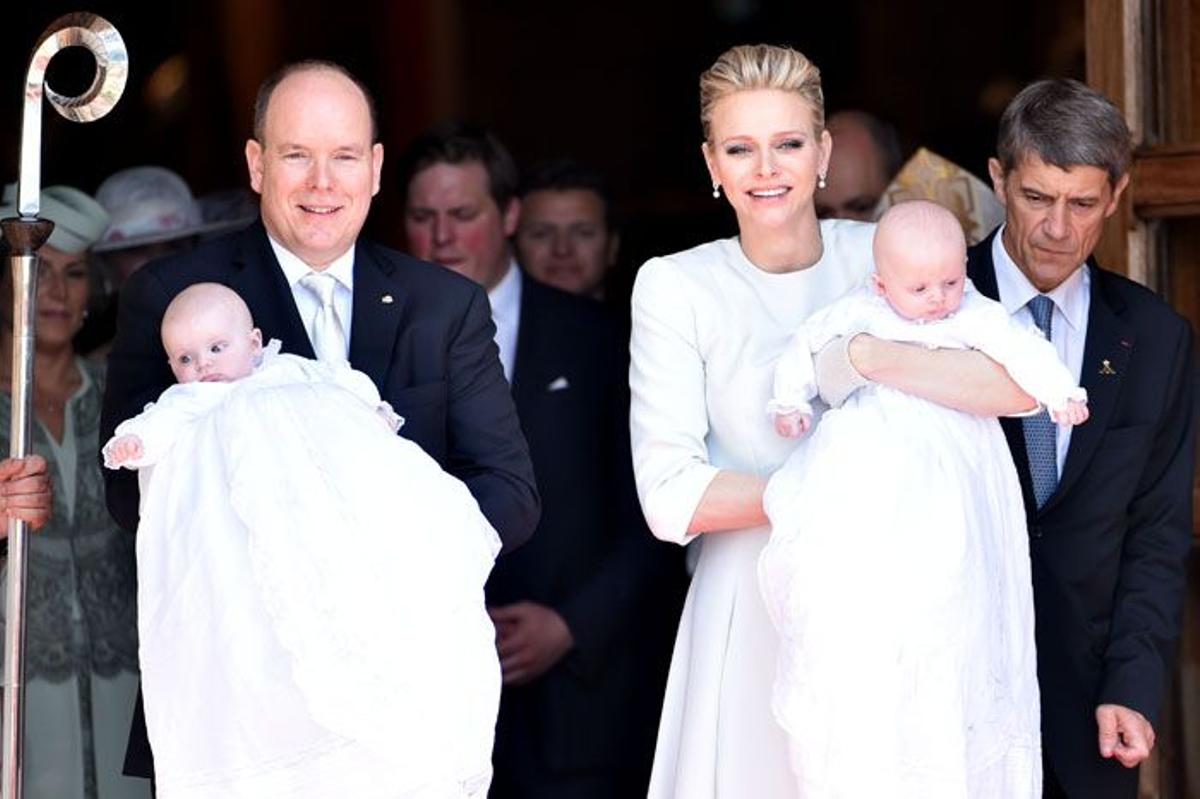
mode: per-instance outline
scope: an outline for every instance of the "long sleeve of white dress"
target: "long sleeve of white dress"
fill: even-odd
[[[698,336],[693,304],[679,299],[686,286],[676,273],[678,267],[668,259],[657,258],[647,262],[639,272],[633,292],[630,381],[631,393],[631,444],[639,497],[650,529],[659,539],[685,544],[697,536],[687,530],[703,494],[719,469],[710,463],[705,439],[709,431],[706,391],[705,366],[698,347]]]

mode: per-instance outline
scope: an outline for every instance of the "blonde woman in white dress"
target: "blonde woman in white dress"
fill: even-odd
[[[825,129],[819,71],[803,55],[787,48],[759,45],[731,48],[701,78],[702,149],[715,189],[724,194],[736,213],[740,235],[647,262],[638,275],[632,299],[631,430],[635,469],[643,510],[656,537],[685,545],[702,534],[704,540],[679,629],[667,688],[649,793],[650,799],[790,799],[799,795],[789,768],[786,735],[771,716],[770,699],[778,642],[757,587],[756,562],[769,533],[761,499],[767,479],[797,444],[777,436],[764,418],[775,362],[804,318],[861,282],[871,270],[871,224],[816,220],[812,196],[819,182],[838,179],[826,172],[833,142]],[[1019,413],[1037,405],[995,363],[972,351],[936,351],[860,336],[835,343],[822,359],[827,376],[841,366],[856,379],[871,379],[960,410],[986,415]]]

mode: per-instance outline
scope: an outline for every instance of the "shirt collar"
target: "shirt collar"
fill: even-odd
[[[515,260],[510,260],[506,273],[501,279],[488,293],[489,300],[492,310],[493,319],[506,319],[511,318],[518,312],[521,295],[521,284],[520,271],[516,264]]]
[[[1036,289],[1012,259],[1003,244],[1003,233],[1006,226],[1002,225],[998,230],[992,242],[992,255],[999,299],[1010,315],[1015,314],[1034,297],[1042,293]],[[1086,263],[1072,272],[1059,286],[1044,295],[1050,298],[1073,330],[1082,331],[1086,325],[1086,301],[1090,287],[1090,270]]]
[[[297,256],[286,249],[268,234],[268,239],[288,283],[293,290],[303,277],[313,271],[322,271],[333,276],[340,284],[349,290],[353,291],[353,268],[355,249],[354,244],[344,253],[333,261],[323,270],[315,270]]]

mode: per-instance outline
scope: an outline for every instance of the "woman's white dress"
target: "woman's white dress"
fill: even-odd
[[[1041,761],[1032,592],[1024,508],[1015,468],[997,420],[961,413],[874,383],[851,396],[842,407],[826,412],[805,445],[772,477],[764,501],[773,529],[759,565],[764,599],[782,637],[773,701],[775,715],[791,736],[794,766],[803,797],[824,799],[886,796],[901,799],[1032,799],[1041,796]],[[799,408],[815,394],[810,355],[834,337],[862,331],[891,340],[980,350],[1004,366],[1023,388],[1053,410],[1086,396],[1045,338],[1015,325],[1003,307],[968,287],[960,310],[945,320],[923,324],[903,320],[868,286],[810,317],[779,363],[771,406],[786,410]]]
[[[870,271],[873,225],[844,221],[822,221],[823,258],[809,269],[783,274],[765,273],[747,260],[737,239],[720,240],[645,263],[638,275],[632,299],[631,428],[635,472],[643,510],[656,537],[683,544],[694,538],[685,532],[702,494],[718,471],[725,468],[767,477],[783,463],[797,443],[777,437],[764,411],[771,392],[774,365],[798,326],[810,314],[860,283]],[[773,719],[769,703],[779,639],[766,613],[758,586],[756,564],[769,532],[764,528],[706,534],[680,624],[667,686],[649,794],[652,799],[787,799],[798,795],[788,764],[786,735]]]
[[[148,731],[155,758],[160,797],[484,797],[501,682],[492,625],[486,614],[482,588],[501,544],[466,488],[411,443],[393,434],[398,421],[362,373],[271,351],[257,372],[239,382],[174,385],[145,413],[119,426],[116,435],[135,433],[143,439],[141,519],[137,539],[140,654]]]

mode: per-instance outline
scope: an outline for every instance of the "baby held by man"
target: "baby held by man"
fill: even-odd
[[[245,303],[230,288],[210,283],[188,287],[167,307],[160,334],[177,382],[139,416],[122,423],[103,451],[107,467],[138,469],[142,500],[137,546],[140,653],[147,724],[161,797],[485,797],[490,779],[490,756],[501,681],[492,625],[484,608],[483,587],[501,543],[469,492],[414,444],[395,434],[403,423],[365,375],[345,364],[321,362],[280,353],[278,341],[265,346]]]

